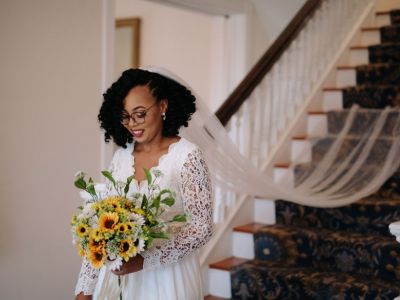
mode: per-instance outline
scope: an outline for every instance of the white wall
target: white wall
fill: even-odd
[[[220,72],[221,65],[215,64],[213,56],[220,51],[221,43],[221,31],[223,31],[223,17],[213,16],[151,2],[136,0],[116,0],[116,18],[141,17],[141,35],[140,66],[152,65],[161,66],[171,70],[187,81],[193,88],[206,102],[212,108],[217,105],[211,103],[213,98],[216,103],[220,103],[222,99],[215,100],[215,94],[213,90],[221,88],[214,84],[216,73]]]
[[[251,0],[253,7],[249,12],[251,17],[250,24],[250,34],[249,32],[251,46],[250,57],[250,66],[257,62],[259,58],[263,55],[268,48],[285,28],[299,10],[307,0]]]
[[[73,185],[73,176],[77,170],[84,169],[94,175],[100,172],[101,143],[97,117],[105,75],[102,62],[102,6],[105,0],[40,0],[34,1],[12,0],[2,0],[0,4],[0,38],[1,42],[0,61],[0,134],[1,138],[0,173],[0,299],[8,300],[39,299],[72,299],[76,280],[81,261],[71,240],[69,221],[72,214],[81,202]]]

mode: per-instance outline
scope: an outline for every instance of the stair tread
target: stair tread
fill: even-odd
[[[212,263],[208,266],[213,269],[217,269],[221,270],[228,271],[232,268],[248,261],[248,259],[246,259],[235,257],[230,257],[223,260],[213,263]]]
[[[236,232],[253,233],[257,232],[259,229],[265,226],[265,224],[257,223],[251,223],[244,225],[235,227],[232,229]]]
[[[204,297],[204,300],[229,300],[228,298],[224,298],[211,295],[208,295]]]

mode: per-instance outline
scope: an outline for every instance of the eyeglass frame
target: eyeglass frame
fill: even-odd
[[[128,113],[125,114],[126,118],[129,118],[125,124],[123,121],[124,112],[123,114],[122,112],[121,119],[121,124],[125,126],[129,125],[131,118],[133,122],[140,125],[141,124],[145,123],[145,119],[149,110],[159,102],[155,102],[154,104],[149,107],[139,111],[135,111],[130,114]],[[142,114],[144,114],[143,117],[136,117],[144,120],[141,122],[137,122],[137,121],[134,115],[139,113]]]

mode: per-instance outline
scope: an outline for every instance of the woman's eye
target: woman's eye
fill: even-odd
[[[135,115],[139,118],[144,118],[146,116],[146,112],[137,112]]]

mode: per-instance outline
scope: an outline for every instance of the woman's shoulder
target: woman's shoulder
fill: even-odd
[[[182,137],[179,142],[180,146],[179,152],[180,156],[188,157],[186,156],[190,154],[189,153],[197,152],[197,151],[201,152],[202,151],[198,145],[190,141],[183,137]]]

